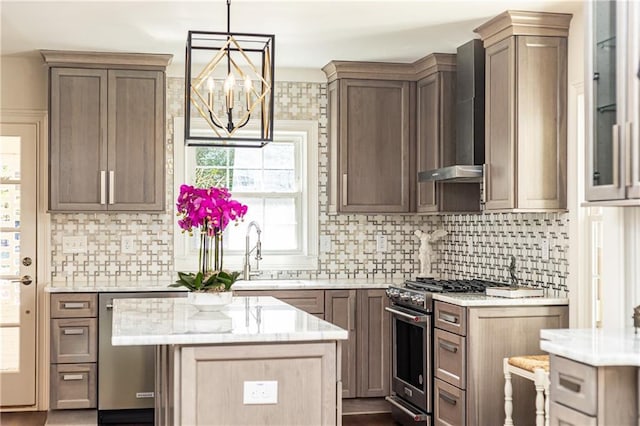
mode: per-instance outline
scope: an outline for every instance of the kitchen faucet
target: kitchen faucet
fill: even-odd
[[[243,275],[243,280],[250,280],[251,276],[255,276],[260,275],[261,271],[258,270],[259,266],[259,261],[262,260],[261,251],[261,229],[256,221],[252,221],[247,225],[246,239],[244,260]],[[257,236],[257,241],[254,247],[250,249],[250,233],[253,226],[256,230]],[[252,272],[250,262],[250,254],[255,250],[256,254],[255,253],[256,264],[256,271]]]

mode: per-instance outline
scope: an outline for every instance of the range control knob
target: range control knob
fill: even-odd
[[[403,293],[400,295],[400,299],[403,301],[407,301],[407,302],[411,300],[411,295],[408,293]]]
[[[411,299],[413,303],[417,304],[421,304],[424,303],[424,297],[421,295],[413,295]]]

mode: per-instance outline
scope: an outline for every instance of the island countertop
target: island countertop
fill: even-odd
[[[112,344],[117,346],[138,345],[222,344],[276,342],[346,340],[349,336],[347,331],[272,297],[234,297],[231,303],[214,312],[200,312],[184,298],[115,299],[113,310]]]
[[[540,333],[541,340],[540,348],[546,352],[594,366],[635,366],[640,367],[640,334],[635,334],[632,327],[616,329],[599,328],[587,329],[543,329]]]

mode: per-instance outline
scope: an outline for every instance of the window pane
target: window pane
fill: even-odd
[[[196,147],[196,164],[199,166],[227,166],[227,159],[229,150],[224,148],[200,147]]]
[[[244,221],[240,222],[238,226],[229,225],[225,231],[224,240],[224,244],[226,249],[234,251],[239,251],[244,252],[245,248],[245,237],[248,224],[252,221],[256,221],[262,229],[264,226],[264,220],[263,222],[264,213],[263,200],[259,198],[245,198],[237,197],[238,201],[248,206],[248,211],[244,218]],[[251,239],[251,245],[255,244],[255,232],[252,230]]]
[[[235,168],[234,172],[232,184],[232,189],[235,191],[249,192],[249,191],[253,192],[262,191],[262,171],[257,169],[239,169]]]
[[[278,143],[276,144],[270,144],[263,148],[264,154],[264,169],[286,169],[293,170],[295,167],[295,149],[293,143]]]
[[[5,275],[18,276],[20,273],[19,262],[20,254],[19,256],[20,244],[19,233],[13,232],[0,232],[0,275]]]
[[[296,225],[274,225],[272,226],[265,227],[262,237],[263,244],[262,245],[263,250],[297,250]]]
[[[262,150],[253,148],[235,148],[235,157],[232,165],[236,168],[245,168],[249,169],[254,168],[262,168]]]
[[[20,372],[20,351],[19,353],[20,345],[20,327],[2,327],[0,330],[0,346],[2,350],[0,354],[0,371],[5,372]]]
[[[195,179],[194,186],[200,188],[208,188],[213,186],[220,187],[228,187],[228,182],[230,182],[232,178],[232,175],[228,181],[227,178],[227,170],[219,168],[197,168],[195,171],[196,175]]]
[[[265,199],[265,220],[264,218],[265,228],[274,225],[278,225],[282,224],[287,225],[297,224],[296,215],[296,208],[295,199],[291,198],[277,199]]]
[[[269,192],[290,192],[294,191],[296,187],[295,180],[295,175],[293,170],[264,170],[264,179],[263,183],[264,191]]]

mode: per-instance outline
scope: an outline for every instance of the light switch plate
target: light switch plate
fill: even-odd
[[[377,233],[375,239],[376,237],[376,252],[386,252],[387,250],[387,236],[381,233]]]
[[[87,253],[87,236],[63,236],[62,241],[62,250],[64,254],[72,254]]]
[[[541,244],[541,256],[542,260],[548,261],[550,257],[549,250],[550,252],[550,246],[549,239],[545,237],[545,238],[542,239]]]
[[[247,405],[270,404],[278,404],[278,381],[244,381],[243,404]]]
[[[320,238],[320,252],[324,253],[328,253],[332,250],[332,246],[331,237],[327,235],[321,235]]]

